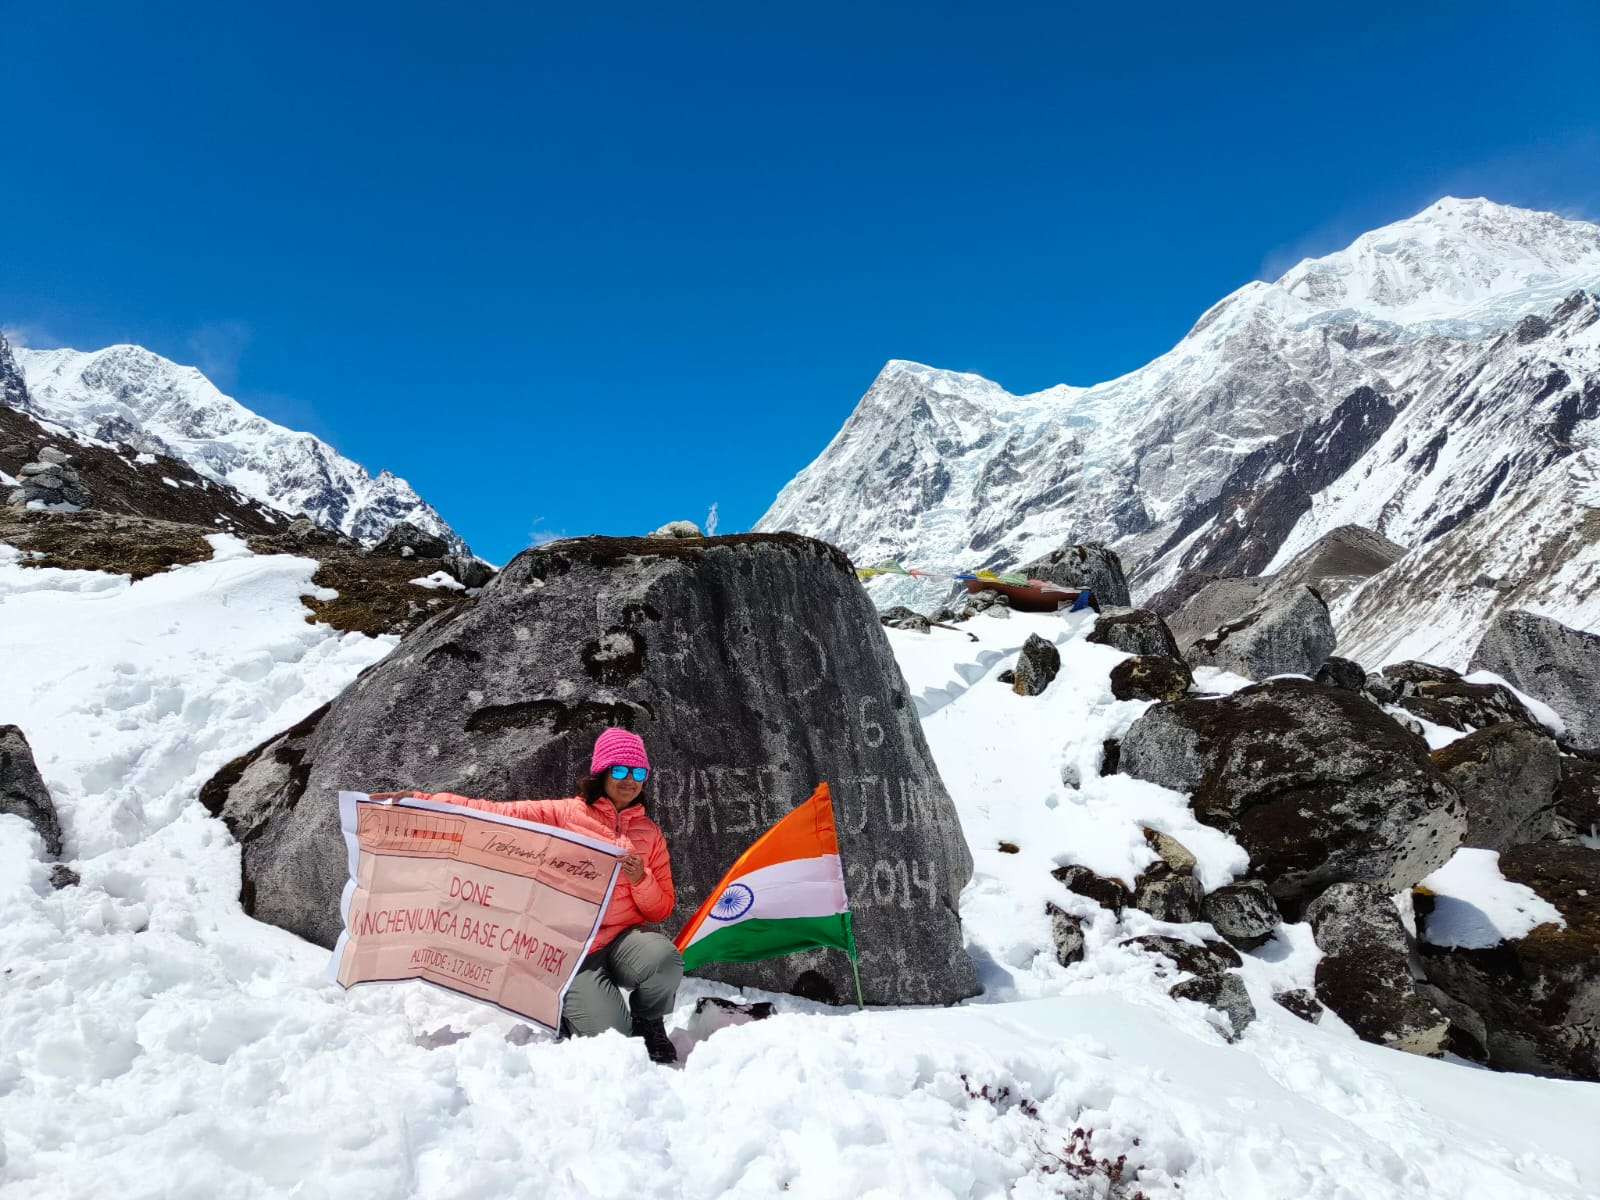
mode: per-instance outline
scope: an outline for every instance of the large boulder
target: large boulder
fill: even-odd
[[[1041,579],[1064,587],[1091,590],[1101,605],[1128,606],[1131,602],[1128,586],[1120,559],[1115,552],[1099,542],[1080,545],[1067,545],[1021,566],[1018,571],[1030,578]]]
[[[1217,889],[1206,896],[1202,908],[1202,916],[1235,947],[1246,950],[1254,949],[1269,941],[1281,921],[1281,915],[1269,888],[1260,880],[1242,880]]]
[[[1394,893],[1414,885],[1451,857],[1466,831],[1465,811],[1449,781],[1429,759],[1427,746],[1358,694],[1301,680],[1282,678],[1215,699],[1193,698],[1154,707],[1136,721],[1121,742],[1119,765],[1123,772],[1191,795],[1198,819],[1233,835],[1249,854],[1253,875],[1266,882],[1281,906],[1293,913],[1334,882],[1371,881]]]
[[[1503,722],[1514,722],[1540,732],[1543,727],[1509,688],[1497,683],[1469,682],[1453,669],[1417,661],[1406,661],[1385,666],[1376,680],[1369,677],[1368,688],[1376,698],[1397,705],[1430,722],[1463,731],[1481,729]]]
[[[1573,629],[1549,618],[1516,609],[1502,611],[1492,623],[1470,659],[1470,669],[1492,671],[1518,689],[1549,704],[1566,724],[1565,744],[1580,752],[1600,752],[1600,634]]]
[[[1600,1082],[1600,850],[1581,845],[1546,842],[1517,847],[1501,855],[1498,868],[1506,879],[1530,888],[1560,912],[1566,924],[1543,923],[1521,938],[1483,949],[1443,948],[1423,943],[1423,964],[1430,981],[1483,1017],[1489,1064],[1497,1068]]]
[[[1468,826],[1463,846],[1500,851],[1551,835],[1561,773],[1561,758],[1553,740],[1515,723],[1501,723],[1468,735],[1431,754],[1434,764],[1446,773],[1466,806]]]
[[[1312,588],[1299,586],[1186,646],[1183,655],[1191,665],[1208,665],[1256,680],[1283,674],[1317,675],[1337,643],[1326,603]]]
[[[1095,643],[1107,645],[1130,654],[1144,656],[1163,656],[1175,659],[1182,659],[1178,645],[1166,623],[1159,615],[1144,609],[1128,609],[1101,615],[1095,620],[1093,628],[1084,640]]]
[[[0,725],[0,813],[19,817],[33,827],[44,843],[48,856],[58,859],[63,849],[61,830],[52,797],[39,772],[30,746],[22,730],[15,725]]]
[[[863,992],[872,1003],[948,1003],[979,991],[975,968],[963,950],[956,902],[971,872],[971,856],[882,629],[848,559],[825,543],[787,533],[699,539],[577,539],[525,551],[493,579],[476,602],[429,620],[325,709],[223,769],[201,795],[243,843],[244,899],[255,916],[327,946],[336,938],[346,865],[334,798],[339,789],[453,791],[494,799],[571,794],[600,728],[623,724],[645,736],[655,770],[644,797],[669,842],[679,899],[667,931],[675,932],[751,842],[826,780],[834,790],[841,846],[859,938]],[[740,984],[842,1000],[853,996],[850,964],[841,953],[818,951],[763,963],[719,966],[705,973]]]
[[[1315,977],[1317,998],[1346,1022],[1362,1039],[1417,1054],[1437,1057],[1445,1051],[1451,1024],[1435,1004],[1418,991],[1410,970],[1407,937],[1395,905],[1383,888],[1367,883],[1343,883],[1332,886],[1307,908],[1305,915],[1321,954]]]

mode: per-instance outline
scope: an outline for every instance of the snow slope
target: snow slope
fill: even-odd
[[[301,514],[373,545],[397,522],[408,521],[461,547],[460,539],[407,482],[384,470],[376,477],[310,434],[295,432],[262,418],[218,390],[198,369],[177,364],[140,347],[122,344],[91,353],[68,349],[14,349],[15,361],[26,384],[27,400],[12,405],[81,434],[181,458],[200,472],[290,515]]]
[[[1413,217],[1364,235],[1336,254],[1302,262],[1274,282],[1250,282],[1209,309],[1175,348],[1126,376],[1088,388],[1062,387],[1020,398],[979,377],[897,362],[887,365],[834,439],[780,494],[756,528],[795,530],[832,540],[863,565],[890,557],[933,570],[1017,565],[1068,542],[1100,540],[1117,547],[1141,596],[1161,589],[1185,568],[1251,575],[1283,561],[1339,523],[1361,523],[1414,549],[1448,532],[1593,442],[1600,414],[1600,358],[1593,343],[1592,300],[1565,303],[1578,289],[1600,290],[1600,226],[1480,200],[1444,199]],[[930,605],[928,586],[883,576],[870,584],[878,604]],[[1572,619],[1587,599],[1553,590],[1539,598],[1562,620]],[[1397,610],[1388,620],[1399,636],[1425,628],[1431,614]],[[1502,535],[1526,540],[1535,532],[1519,524]]]
[[[696,998],[730,989],[690,980],[671,1024],[689,1055],[681,1072],[651,1067],[639,1043],[612,1036],[553,1044],[493,1010],[417,983],[342,992],[324,981],[327,952],[243,916],[237,899],[238,849],[194,797],[216,766],[311,711],[388,650],[386,644],[304,623],[312,561],[253,555],[220,537],[215,559],[144,580],[25,568],[0,555],[0,720],[23,724],[58,800],[80,886],[51,891],[34,836],[17,818],[0,817],[0,1197],[380,1197],[1103,1196],[1105,1179],[1075,1178],[1058,1164],[1076,1130],[1098,1160],[1128,1155],[1127,1175],[1147,1198],[1580,1198],[1600,1193],[1600,1087],[1498,1074],[1365,1046],[1330,1018],[1312,1028],[1271,1004],[1272,991],[1308,983],[1316,955],[1303,925],[1247,958],[1246,980],[1261,1017],[1231,1046],[1208,1009],[1166,998],[1160,960],[1116,946],[1128,933],[1198,933],[1129,913],[1123,927],[1048,877],[1056,862],[1081,861],[1126,878],[1149,860],[1138,820],[1185,839],[1214,883],[1243,867],[1238,847],[1194,822],[1181,795],[1094,771],[1100,739],[1126,728],[1143,706],[1111,699],[1105,674],[1118,652],[1082,642],[1082,620],[978,617],[961,633],[889,633],[915,691],[934,700],[923,726],[971,841],[977,870],[961,904],[967,936],[989,991],[978,1001],[947,1010],[833,1010],[779,996],[777,1017],[705,1035],[689,1018]],[[1029,631],[1063,647],[1063,674],[1041,698],[1019,698],[993,679]],[[1050,953],[1046,898],[1088,918],[1089,960],[1063,970]]]

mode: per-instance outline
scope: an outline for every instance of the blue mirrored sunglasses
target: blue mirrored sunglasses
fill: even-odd
[[[620,765],[610,767],[610,777],[614,780],[621,781],[631,776],[633,780],[641,784],[646,781],[650,773],[648,768],[640,767],[631,768]]]

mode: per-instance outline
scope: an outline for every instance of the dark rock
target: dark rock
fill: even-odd
[[[1483,1018],[1489,1065],[1501,1069],[1600,1082],[1600,850],[1581,845],[1544,842],[1516,847],[1500,855],[1499,867],[1505,879],[1528,887],[1560,911],[1567,924],[1543,923],[1523,937],[1488,949],[1449,949],[1422,943],[1423,964],[1430,981]]]
[[[1554,834],[1564,838],[1589,838],[1600,844],[1600,761],[1563,756],[1554,814]]]
[[[1350,880],[1377,882],[1393,893],[1413,885],[1451,858],[1465,831],[1465,810],[1446,777],[1429,760],[1426,744],[1408,735],[1376,707],[1354,693],[1289,678],[1249,687],[1221,699],[1189,699],[1154,707],[1136,721],[1122,742],[1121,767],[1127,774],[1191,794],[1198,819],[1233,835],[1249,854],[1253,874],[1264,880],[1281,906],[1292,913],[1332,883]]]
[[[1020,848],[1016,843],[1005,840],[1000,840],[997,846],[998,852],[1009,854],[1016,854],[1020,853]]]
[[[1516,688],[1550,705],[1566,725],[1563,746],[1585,753],[1600,752],[1600,634],[1581,631],[1524,610],[1503,610],[1495,619],[1472,655],[1470,669],[1494,672]]]
[[[1193,684],[1193,677],[1188,668],[1180,659],[1162,656],[1143,655],[1121,660],[1110,672],[1110,683],[1113,696],[1119,700],[1148,700],[1168,702],[1180,699],[1187,695]]]
[[[1060,653],[1055,645],[1036,634],[1030,634],[1020,651],[1014,673],[1012,688],[1016,694],[1024,696],[1036,696],[1042,693],[1059,672],[1061,661]]]
[[[1331,655],[1315,675],[1315,682],[1325,686],[1333,686],[1360,693],[1365,689],[1367,676],[1364,668],[1352,660]]]
[[[81,884],[81,877],[75,870],[63,864],[58,863],[52,866],[49,877],[51,885],[56,891]]]
[[[1178,646],[1166,623],[1159,615],[1144,609],[1132,609],[1125,611],[1105,614],[1096,618],[1093,629],[1086,637],[1086,641],[1107,645],[1133,655],[1148,656],[1163,656],[1174,659],[1182,658]]]
[[[1436,1057],[1444,1052],[1449,1031],[1448,1018],[1416,989],[1410,970],[1406,934],[1395,905],[1383,888],[1369,883],[1335,883],[1307,908],[1305,915],[1323,955],[1316,969],[1316,996],[1364,1040],[1421,1055]]]
[[[1089,898],[1119,916],[1125,907],[1132,904],[1132,896],[1127,886],[1117,879],[1100,876],[1088,868],[1078,865],[1069,865],[1055,868],[1051,873],[1054,878],[1076,894]]]
[[[1277,993],[1273,997],[1274,1001],[1295,1016],[1311,1024],[1317,1024],[1324,1010],[1323,1005],[1317,999],[1314,992],[1308,989],[1296,989]]]
[[[644,796],[671,849],[679,906],[667,925],[675,932],[753,839],[827,780],[832,786],[860,945],[862,985],[872,1003],[947,1003],[976,993],[979,981],[962,945],[956,901],[971,872],[970,854],[883,632],[847,558],[826,544],[787,533],[699,539],[577,539],[524,551],[476,599],[426,622],[325,709],[224,768],[201,795],[242,842],[245,889],[252,915],[329,946],[339,931],[339,898],[347,871],[334,802],[339,789],[453,791],[494,799],[570,794],[601,727],[624,724],[646,737],[655,771]],[[760,963],[715,966],[704,973],[741,985],[822,995],[854,996],[850,965],[841,954],[816,951]]]
[[[1131,603],[1128,586],[1120,559],[1115,552],[1100,543],[1090,543],[1081,545],[1068,545],[1023,565],[1018,569],[1021,574],[1065,587],[1091,590],[1101,605],[1127,606]]]
[[[1101,777],[1117,774],[1120,770],[1121,748],[1121,739],[1107,738],[1102,741],[1102,754],[1100,772]]]
[[[1408,661],[1384,667],[1380,675],[1394,697],[1391,702],[1428,721],[1458,730],[1480,729],[1503,722],[1515,722],[1542,733],[1544,729],[1509,688],[1496,683],[1470,683],[1452,669],[1414,661]]]
[[[1445,1043],[1446,1052],[1480,1063],[1488,1063],[1487,1025],[1481,1015],[1431,983],[1418,981],[1414,985],[1417,993],[1441,1012],[1450,1022],[1450,1030]]]
[[[1255,1018],[1256,1014],[1242,979],[1230,970],[1241,965],[1242,961],[1237,953],[1221,942],[1206,942],[1202,947],[1176,938],[1160,936],[1143,936],[1123,943],[1169,959],[1179,970],[1193,976],[1168,990],[1174,998],[1196,1000],[1228,1016],[1232,1032],[1229,1040],[1235,1040]]]
[[[1007,668],[998,673],[996,677],[997,681],[1007,685],[1012,685],[1015,681],[1015,674],[1014,670]]]
[[[61,830],[52,797],[37,768],[31,748],[22,730],[15,725],[0,725],[0,813],[19,817],[33,827],[44,843],[47,854],[52,859],[60,857],[63,848]]]
[[[1366,675],[1362,690],[1365,695],[1376,704],[1389,705],[1395,704],[1399,697],[1398,687],[1390,683],[1380,672],[1371,672]]]
[[[1174,875],[1158,878],[1142,877],[1135,892],[1133,905],[1157,920],[1173,923],[1187,923],[1199,920],[1204,892],[1198,880],[1190,876]]]
[[[1208,665],[1253,679],[1285,674],[1316,675],[1337,643],[1326,603],[1309,587],[1297,587],[1267,604],[1197,640],[1185,648],[1185,657],[1193,665]]]
[[[901,604],[880,612],[879,617],[881,623],[886,627],[928,633],[931,627],[931,620]]]
[[[1432,760],[1448,776],[1466,806],[1468,826],[1463,846],[1501,851],[1551,835],[1562,761],[1553,740],[1514,723],[1504,723],[1474,732],[1433,753]]]
[[[1258,880],[1242,880],[1219,888],[1205,896],[1201,910],[1203,918],[1234,946],[1243,950],[1255,949],[1269,941],[1281,920],[1277,904],[1266,884]]]
[[[1053,903],[1047,902],[1046,909],[1050,919],[1052,939],[1057,962],[1064,968],[1084,959],[1085,943],[1081,921],[1069,914]]]
[[[283,535],[288,541],[304,543],[310,545],[332,545],[340,540],[337,533],[305,517],[299,517],[290,521]]]
[[[372,555],[384,557],[430,559],[441,559],[451,553],[451,546],[445,539],[422,530],[408,522],[402,521],[395,524],[372,549]]]

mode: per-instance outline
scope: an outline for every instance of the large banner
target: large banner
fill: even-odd
[[[499,1007],[555,1030],[566,991],[595,937],[618,873],[622,848],[578,834],[482,811],[412,798],[379,802],[362,793],[340,792],[339,805],[351,876],[340,902],[345,928],[335,948],[330,972],[339,985],[421,979]]]

